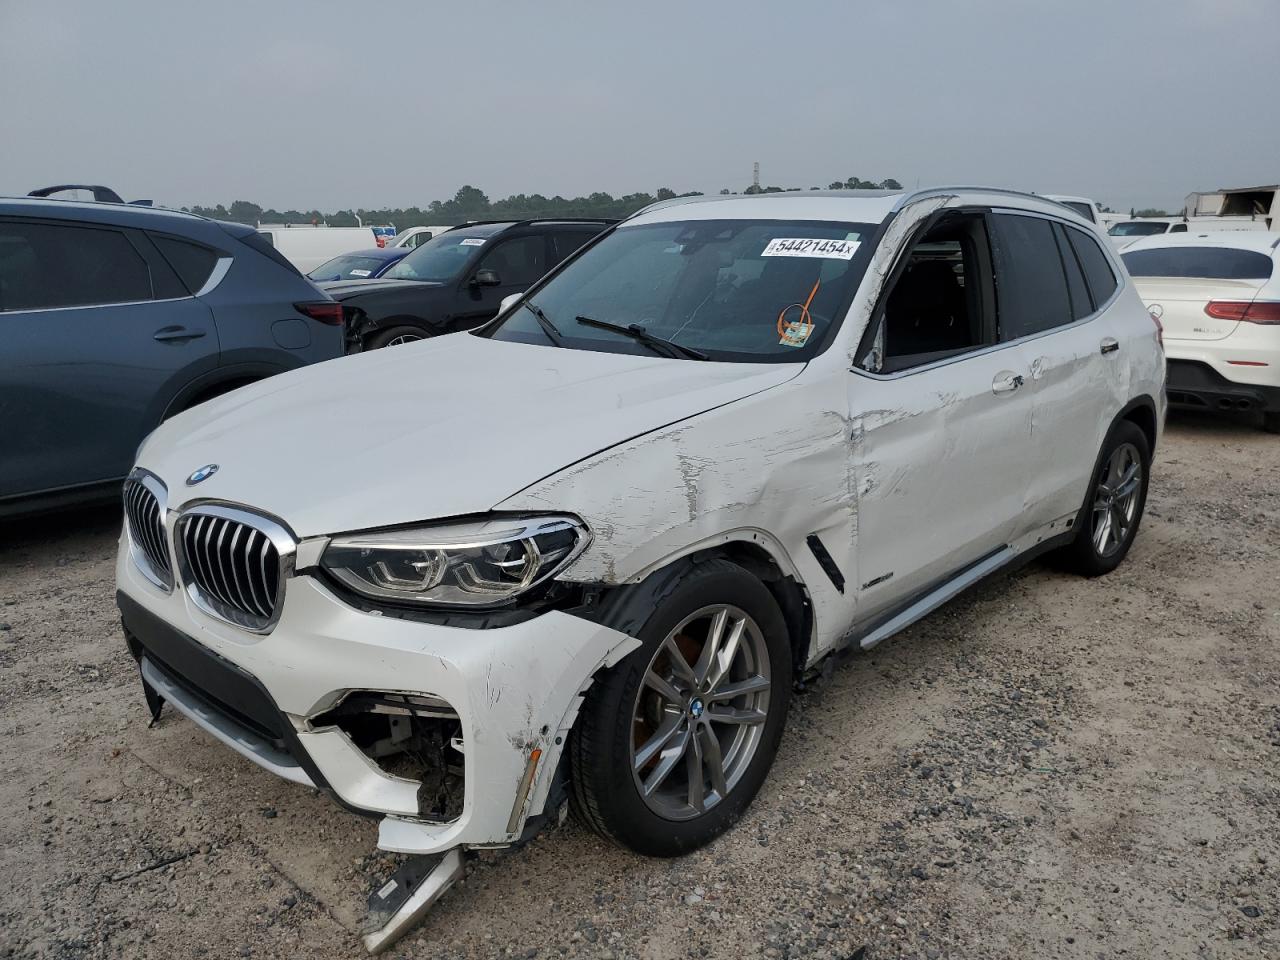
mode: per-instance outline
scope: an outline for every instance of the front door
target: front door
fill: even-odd
[[[854,420],[852,452],[857,480],[857,531],[849,564],[856,572],[859,620],[864,623],[889,608],[907,602],[1007,544],[1021,514],[1030,467],[1027,451],[1031,422],[1027,358],[1020,344],[999,344],[995,320],[993,275],[985,219],[981,212],[951,212],[924,229],[901,262],[872,316],[869,348],[850,378],[850,402]]]
[[[496,316],[504,298],[514,293],[521,293],[547,272],[549,262],[548,237],[542,233],[499,240],[479,260],[474,268],[464,280],[460,294],[454,329],[467,329],[481,325]]]

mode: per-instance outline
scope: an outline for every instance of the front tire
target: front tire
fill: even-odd
[[[1126,420],[1118,423],[1108,437],[1088,491],[1075,539],[1061,551],[1058,558],[1064,568],[1088,577],[1104,575],[1117,568],[1126,556],[1135,538],[1144,512],[1150,474],[1151,450],[1145,433],[1134,423]]]
[[[642,645],[596,681],[588,694],[570,742],[572,804],[579,817],[601,835],[644,855],[677,856],[707,844],[737,821],[757,793],[772,764],[783,730],[792,682],[791,648],[784,618],[769,590],[756,578],[729,561],[714,559],[695,563],[668,576],[655,595],[647,595],[653,609],[636,635]]]

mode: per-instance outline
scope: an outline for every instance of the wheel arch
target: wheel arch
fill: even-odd
[[[624,608],[651,611],[673,581],[678,579],[694,565],[716,558],[732,563],[758,579],[775,599],[786,623],[795,676],[800,676],[807,664],[814,626],[813,606],[807,587],[785,548],[771,534],[755,529],[742,529],[727,532],[688,547],[678,554],[670,555],[640,571],[623,584],[607,587],[601,615],[624,630],[631,618],[619,615]]]

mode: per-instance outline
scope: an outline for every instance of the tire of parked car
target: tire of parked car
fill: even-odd
[[[659,582],[639,591],[611,618],[618,624],[644,620],[635,633],[641,645],[591,686],[569,745],[572,807],[580,818],[601,835],[642,854],[667,857],[684,854],[711,841],[737,821],[758,792],[773,762],[785,723],[792,682],[792,652],[785,620],[770,591],[753,575],[727,560],[716,558],[689,563],[657,575]]]
[[[394,346],[425,339],[427,335],[420,327],[405,325],[399,325],[380,331],[368,337],[365,342],[365,350],[372,350],[390,346]]]
[[[1105,443],[1082,509],[1074,541],[1059,551],[1056,558],[1062,568],[1090,577],[1103,575],[1117,568],[1127,554],[1135,537],[1144,512],[1150,474],[1151,450],[1147,435],[1133,422],[1123,419],[1114,426]]]
[[[1280,412],[1268,412],[1263,414],[1262,425],[1264,430],[1269,433],[1280,434]]]

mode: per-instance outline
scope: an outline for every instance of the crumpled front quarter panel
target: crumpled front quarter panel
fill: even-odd
[[[617,584],[637,581],[676,559],[727,540],[751,541],[771,552],[784,572],[799,578],[813,601],[816,624],[810,652],[815,655],[840,639],[852,618],[852,592],[840,595],[804,543],[811,532],[834,543],[848,543],[855,533],[855,502],[844,372],[833,375],[806,376],[617,446],[530,487],[499,505],[498,510],[568,511],[585,519],[594,537],[587,551],[560,576],[563,580]]]

